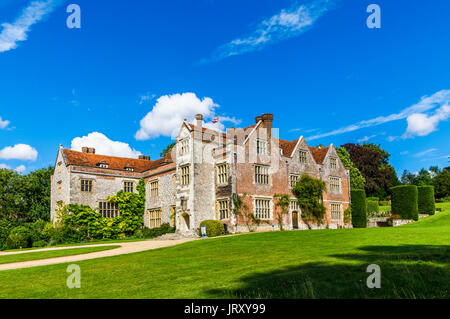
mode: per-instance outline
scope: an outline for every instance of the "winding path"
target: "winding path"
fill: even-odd
[[[41,266],[64,263],[68,263],[91,259],[107,257],[139,252],[172,246],[195,240],[195,238],[183,238],[185,239],[167,240],[154,240],[156,239],[134,242],[114,243],[102,244],[86,245],[72,246],[48,248],[38,249],[26,251],[8,252],[0,252],[0,256],[22,254],[43,251],[61,250],[66,249],[89,247],[116,246],[121,246],[117,248],[103,251],[89,253],[78,255],[58,257],[38,260],[20,262],[4,264],[0,264],[0,271],[5,270],[34,267],[37,266]]]

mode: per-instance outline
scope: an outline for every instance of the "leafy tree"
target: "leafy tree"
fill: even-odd
[[[349,169],[350,173],[350,185],[351,189],[363,189],[365,184],[365,180],[358,168],[355,167],[353,162],[350,160],[350,156],[346,149],[344,147],[340,147],[336,149],[336,150],[345,168]]]
[[[405,170],[404,171],[401,178],[402,183],[405,184],[411,185],[422,186],[433,185],[433,175],[434,177],[439,174],[439,170],[437,166],[432,166],[429,170],[423,169],[422,169],[416,174],[410,173],[409,171]]]
[[[368,196],[375,196],[382,199],[386,197],[390,187],[399,184],[397,176],[393,167],[388,162],[390,154],[383,150],[382,150],[380,146],[371,143],[362,145],[349,143],[342,145],[348,152],[351,160],[359,170],[366,181],[364,189],[365,189]]]
[[[449,196],[450,196],[450,171],[446,169],[443,169],[440,173],[433,178],[433,184],[436,198],[443,198]]]
[[[165,157],[165,156],[169,155],[170,152],[176,144],[176,142],[173,142],[166,146],[166,147],[160,154],[161,157]]]
[[[326,191],[326,186],[324,182],[318,179],[312,177],[306,174],[304,174],[296,184],[292,190],[292,192],[297,198],[298,204],[302,211],[302,218],[310,230],[312,223],[322,224],[326,210],[323,204],[323,192]]]
[[[14,171],[7,169],[0,169],[0,219],[5,220],[21,220],[26,219],[26,198],[23,193],[23,181],[20,175]]]
[[[48,168],[39,170],[32,172],[27,175],[22,176],[24,189],[22,191],[25,197],[25,204],[27,212],[27,220],[32,221],[40,220],[50,221],[50,203],[51,181],[51,176],[54,170],[50,165]]]
[[[274,197],[278,199],[277,203],[276,204],[277,207],[280,207],[280,209],[277,213],[277,220],[281,231],[283,231],[283,216],[288,214],[289,212],[290,197],[286,194],[275,194]]]

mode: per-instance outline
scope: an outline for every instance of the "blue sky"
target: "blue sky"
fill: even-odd
[[[391,155],[391,161],[399,173],[404,169],[415,171],[431,165],[448,166],[450,124],[448,120],[450,113],[450,36],[450,1],[313,0],[309,1],[267,0],[250,1],[218,0],[178,1],[112,1],[0,0],[0,167],[8,167],[26,172],[53,164],[59,144],[76,149],[88,143],[105,153],[128,156],[147,154],[156,159],[169,142],[182,118],[192,119],[195,113],[202,112],[208,122],[219,114],[222,126],[239,126],[253,125],[255,116],[267,112],[274,113],[274,126],[279,128],[280,138],[292,140],[304,135],[309,145],[370,141],[383,146]],[[66,27],[67,7],[72,2],[81,7],[81,30]],[[368,29],[366,7],[373,2],[381,7],[381,29]]]

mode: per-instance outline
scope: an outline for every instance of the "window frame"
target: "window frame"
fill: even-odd
[[[331,193],[337,194],[341,194],[342,192],[342,178],[338,176],[329,176],[329,189]],[[338,182],[336,183],[332,182],[334,181]]]
[[[225,220],[229,219],[230,215],[230,202],[228,198],[224,199],[218,199],[216,202],[216,208],[217,216],[219,220]]]
[[[336,157],[330,157],[329,160],[329,168],[332,170],[337,170],[338,168],[338,162]]]
[[[134,191],[134,182],[132,181],[124,181],[123,187],[123,191],[129,193],[133,193]],[[130,189],[130,183],[131,185],[131,192]]]
[[[303,164],[307,164],[308,162],[308,151],[303,149],[300,149],[298,153],[299,163]]]
[[[228,184],[229,172],[228,168],[228,164],[225,162],[223,163],[217,164],[216,167],[217,184]]]
[[[256,164],[254,166],[254,184],[261,185],[270,185],[270,178],[269,167],[268,165]],[[264,170],[263,172],[261,171]],[[259,168],[259,172],[258,170]]]
[[[187,165],[180,166],[180,172],[181,182],[181,186],[185,187],[190,185],[190,164],[185,164]],[[185,171],[186,169],[187,171],[187,172]]]
[[[149,181],[149,197],[151,198],[155,198],[159,196],[159,181],[156,179],[154,180]],[[156,188],[155,186],[156,184]]]
[[[161,226],[162,222],[162,212],[161,208],[154,208],[148,210],[149,226],[149,228],[156,228]]]
[[[83,193],[93,193],[93,179],[87,179],[83,178],[81,179],[80,180],[80,191]],[[87,181],[88,185],[88,190],[86,190],[86,185],[83,185],[83,181],[85,184]]]
[[[119,206],[115,203],[111,203],[107,201],[99,201],[98,204],[99,212],[102,216],[102,218],[114,218],[120,216],[120,212],[117,206]]]
[[[298,174],[292,173],[290,174],[289,175],[289,184],[290,188],[294,188],[295,184],[297,183],[301,176]],[[293,177],[296,177],[295,183],[293,184],[292,185],[293,179]]]
[[[255,198],[254,199],[254,210],[253,208],[255,218],[257,218],[263,220],[272,220],[272,199],[268,198],[261,197],[257,197]]]
[[[330,220],[336,222],[342,222],[343,220],[343,204],[340,202],[330,202]],[[332,218],[336,216],[336,212],[338,215],[339,219],[334,218]],[[337,209],[339,210],[337,213],[336,207],[336,206],[340,207]]]
[[[258,139],[260,138],[256,139],[256,154],[259,155],[268,155],[268,141],[263,139]],[[260,146],[262,145],[263,147]]]

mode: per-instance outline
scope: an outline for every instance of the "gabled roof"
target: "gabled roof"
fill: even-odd
[[[325,159],[326,155],[328,152],[329,147],[322,147],[324,148],[314,147],[308,146],[317,164],[322,164],[324,159]]]
[[[63,150],[65,156],[66,156],[68,165],[74,165],[92,167],[98,167],[97,164],[100,163],[108,163],[108,169],[126,170],[126,168],[133,168],[135,172],[143,172],[164,164],[165,163],[171,163],[172,161],[170,154],[165,157],[155,161],[140,159],[118,157],[87,153],[66,149]]]
[[[296,146],[298,142],[298,139],[293,141],[287,141],[279,139],[279,146],[282,150],[283,151],[283,155],[288,157],[292,155],[292,153]]]
[[[209,133],[213,135],[223,134],[222,135],[225,139],[226,137],[226,133],[220,132],[216,130],[209,129],[209,128],[202,127],[202,132],[205,133]],[[196,129],[194,128],[196,127],[192,124],[188,124],[189,128],[192,130]]]

